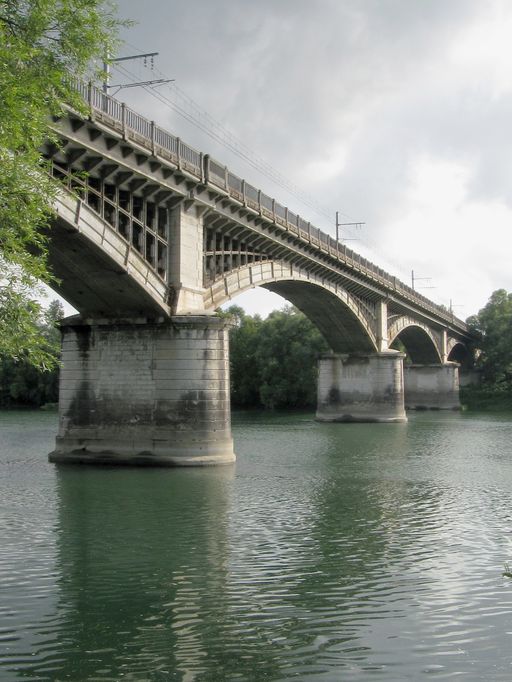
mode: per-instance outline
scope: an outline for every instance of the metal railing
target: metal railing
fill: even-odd
[[[254,210],[284,229],[297,235],[299,239],[309,243],[316,249],[331,256],[347,266],[390,291],[432,313],[444,320],[466,330],[466,325],[443,306],[436,304],[407,285],[336,240],[230,171],[226,166],[191,147],[164,129],[135,112],[94,85],[76,82],[76,88],[89,105],[91,118],[99,120],[121,131],[126,139],[131,139],[155,154],[168,159],[200,181],[213,185],[237,201]]]

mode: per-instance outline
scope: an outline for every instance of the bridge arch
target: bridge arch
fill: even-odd
[[[370,304],[364,306],[344,289],[315,275],[289,263],[280,261],[265,261],[257,263],[253,263],[227,273],[212,284],[205,292],[205,309],[212,311],[248,289],[259,286],[282,296],[303,312],[317,327],[333,350],[338,353],[353,353],[360,352],[373,353],[377,351],[377,342],[375,332],[375,313]]]
[[[106,316],[144,315],[157,316],[169,316],[167,284],[133,246],[93,209],[75,195],[62,189],[55,200],[55,214],[49,235],[49,261],[52,271],[59,279],[51,286],[83,315]]]
[[[471,354],[467,346],[467,345],[456,339],[450,338],[447,344],[447,360],[451,362],[457,362],[463,367],[467,367],[471,362]]]
[[[394,320],[388,328],[388,343],[390,348],[398,340],[403,344],[412,363],[425,365],[432,364],[440,364],[442,360],[440,341],[428,327],[428,326],[414,319],[407,316],[401,316]]]

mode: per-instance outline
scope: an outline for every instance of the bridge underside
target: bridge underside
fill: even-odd
[[[113,230],[96,213],[85,206],[75,197],[63,194],[57,202],[57,213],[50,230],[48,250],[50,267],[57,280],[52,286],[58,293],[85,316],[93,315],[106,317],[133,316],[155,317],[170,314],[166,299],[166,285],[122,236]]]
[[[317,286],[301,282],[284,281],[265,284],[262,287],[281,296],[301,310],[316,326],[325,338],[332,350],[338,353],[363,352],[375,352],[376,348],[368,334],[355,315],[347,306],[342,304],[339,299],[328,291]]]
[[[156,300],[131,277],[129,269],[120,265],[107,254],[101,246],[92,244],[88,238],[77,232],[70,232],[68,226],[64,223],[57,221],[52,225],[49,265],[57,280],[52,284],[52,288],[78,310],[87,316],[92,314],[106,317],[126,315],[162,316],[166,308]]]
[[[419,326],[411,326],[406,328],[396,337],[395,342],[400,341],[403,345],[412,363],[417,364],[435,364],[441,362],[440,354],[432,338]],[[395,347],[392,342],[391,347]]]

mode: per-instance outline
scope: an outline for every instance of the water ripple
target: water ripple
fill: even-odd
[[[234,419],[239,464],[217,470],[157,471],[51,467],[46,461],[55,426],[55,416],[5,413],[0,418],[4,438],[0,447],[0,574],[0,680],[113,680],[182,680],[188,682],[247,680],[365,681],[372,678],[393,682],[425,678],[498,681],[511,679],[512,582],[502,576],[503,564],[512,559],[512,455],[510,448],[512,425],[509,421],[452,415],[421,415],[405,425],[319,425],[307,416],[251,414]]]

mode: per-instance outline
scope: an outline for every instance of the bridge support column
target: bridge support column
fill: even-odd
[[[319,361],[318,400],[316,418],[320,421],[353,422],[406,422],[404,404],[403,363],[404,353],[392,352],[364,355],[348,355],[334,354],[322,356]]]
[[[62,323],[62,362],[59,405],[60,424],[55,449],[50,455],[50,461],[57,462],[151,465],[208,465],[230,463],[235,459],[231,434],[227,327],[225,321],[218,317],[205,316],[178,316],[162,322],[142,320],[84,320],[70,317]]]
[[[192,203],[191,205],[180,204],[171,211],[169,242],[169,251],[168,280],[170,287],[170,301],[172,312],[176,315],[192,313],[200,315],[204,313],[203,286],[203,208]]]
[[[459,367],[457,363],[449,362],[444,364],[420,365],[405,366],[404,376],[405,396],[406,409],[415,410],[437,409],[448,410],[460,410],[459,389]]]

